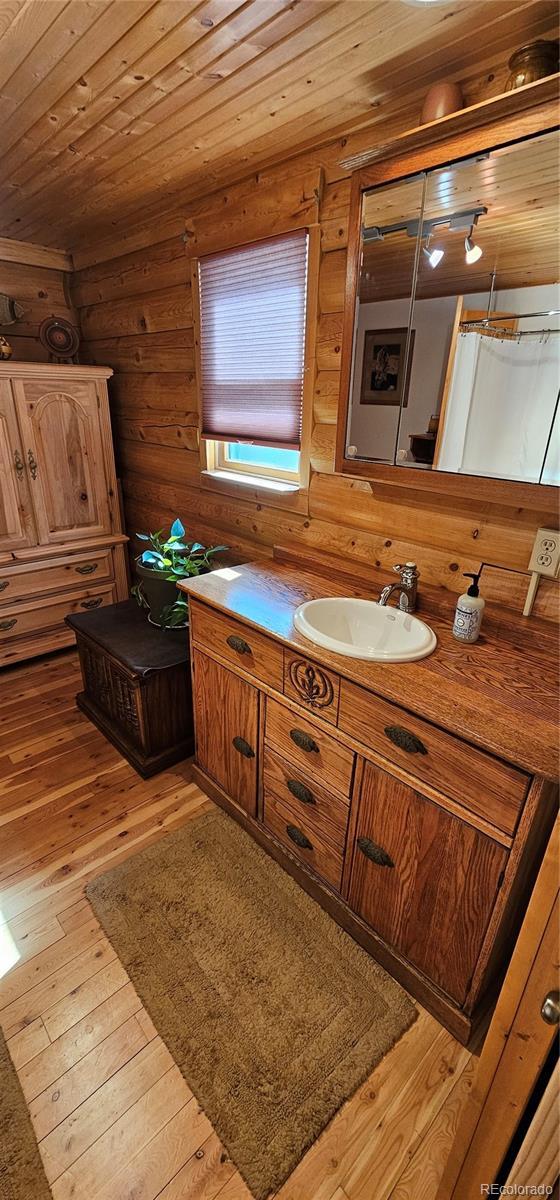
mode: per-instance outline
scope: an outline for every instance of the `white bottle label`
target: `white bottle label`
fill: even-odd
[[[482,609],[463,609],[458,606],[456,610],[453,628],[453,634],[456,639],[468,642],[473,642],[477,640],[481,625],[482,613]]]

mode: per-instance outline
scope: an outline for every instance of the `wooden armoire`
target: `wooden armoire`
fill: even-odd
[[[63,620],[68,613],[96,608],[128,597],[125,551],[126,537],[122,534],[112,442],[107,387],[110,368],[9,362],[0,364],[0,665],[6,665],[70,644],[75,638]]]

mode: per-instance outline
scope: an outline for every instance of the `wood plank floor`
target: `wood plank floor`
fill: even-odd
[[[187,763],[144,782],[74,707],[79,678],[75,652],[68,652],[3,672],[0,676],[0,1022],[20,1078],[55,1200],[250,1200],[250,1195],[156,1031],[82,892],[87,881],[212,805],[191,780]],[[277,1200],[433,1200],[461,1110],[472,1081],[474,1059],[428,1014],[421,1010],[419,1018],[340,1112],[277,1195]]]

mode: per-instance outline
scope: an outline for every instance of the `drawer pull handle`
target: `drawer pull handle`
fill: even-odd
[[[364,856],[379,866],[393,868],[395,864],[389,855],[385,850],[370,839],[366,837],[358,837],[357,844]]]
[[[235,736],[232,740],[236,750],[246,758],[250,759],[255,757],[255,753],[253,749],[246,740],[239,736]]]
[[[251,653],[251,649],[248,643],[242,638],[236,635],[231,635],[227,637],[226,641],[229,647],[241,654]]]
[[[385,727],[384,731],[389,740],[399,748],[409,753],[413,753],[428,754],[427,749],[421,740],[414,734],[399,725]]]
[[[37,476],[38,470],[38,466],[33,453],[31,449],[28,449],[27,457],[30,471],[32,479],[35,480]]]
[[[93,574],[98,568],[98,563],[87,563],[81,566],[77,566],[75,569],[78,573],[82,575],[86,575]]]
[[[3,592],[9,585],[10,580],[0,580],[0,592]]]
[[[24,464],[17,448],[14,452],[14,460],[16,473],[19,481],[23,479],[25,469]]]
[[[310,735],[299,729],[295,728],[290,731],[290,737],[297,747],[307,752],[319,752],[319,746]]]
[[[298,827],[291,825],[286,825],[286,831],[291,840],[300,848],[304,848],[309,850],[313,850],[313,846],[311,842],[303,832]]]
[[[6,631],[9,630],[15,626],[17,622],[17,618],[12,618],[10,619],[6,619],[0,622],[0,630]]]
[[[288,779],[287,782],[287,787],[291,794],[304,804],[315,804],[316,802],[314,795],[310,790],[298,780]]]
[[[103,597],[96,597],[80,602],[80,606],[85,609],[93,609],[99,607],[103,601]]]

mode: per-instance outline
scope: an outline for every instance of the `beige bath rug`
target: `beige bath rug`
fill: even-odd
[[[405,993],[239,826],[219,810],[202,816],[93,882],[87,890],[94,909],[161,1035],[233,1160],[257,1200],[263,1200],[284,1181],[339,1108],[413,1021],[417,1012]]]

